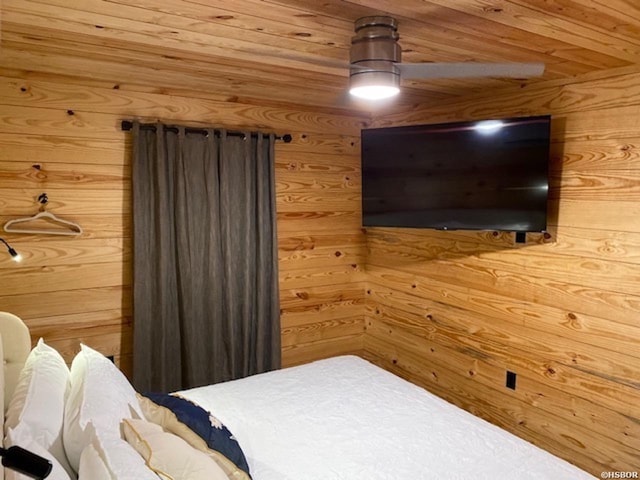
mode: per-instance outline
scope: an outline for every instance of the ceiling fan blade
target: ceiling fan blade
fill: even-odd
[[[527,78],[542,75],[545,67],[543,63],[481,63],[463,62],[461,63],[401,63],[397,64],[400,70],[402,78],[407,79],[465,78],[486,77]]]

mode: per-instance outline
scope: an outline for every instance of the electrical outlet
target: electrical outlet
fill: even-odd
[[[515,233],[515,243],[526,243],[526,232],[518,231],[516,232]]]
[[[510,389],[515,390],[516,388],[516,374],[515,372],[507,371],[506,374],[506,387]]]

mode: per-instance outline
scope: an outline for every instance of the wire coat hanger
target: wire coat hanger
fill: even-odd
[[[44,210],[45,205],[48,203],[48,198],[45,192],[38,197],[38,201],[42,204],[40,212],[32,216],[28,217],[20,218],[8,221],[4,226],[4,231],[12,233],[40,234],[51,235],[77,236],[83,233],[82,227],[76,223],[62,219],[51,213]],[[66,228],[66,230],[55,229],[31,228],[22,228],[18,226],[28,222],[34,221],[40,219],[48,220],[58,225]]]

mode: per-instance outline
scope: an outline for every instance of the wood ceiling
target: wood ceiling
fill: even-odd
[[[438,102],[462,95],[513,85],[573,77],[595,71],[640,65],[640,3],[636,0],[207,0],[2,0],[2,48],[0,52],[0,71],[26,77],[63,75],[105,86],[164,92],[196,92],[200,95],[247,103],[307,105],[326,110],[369,110],[369,105],[355,102],[346,95],[348,80],[347,64],[354,20],[364,15],[390,14],[399,20],[403,60],[410,62],[491,61],[533,61],[546,63],[545,77],[527,80],[492,79],[420,81],[404,82],[403,94],[392,102],[398,108],[429,102]]]

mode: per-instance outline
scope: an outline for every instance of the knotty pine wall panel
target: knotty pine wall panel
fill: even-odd
[[[252,105],[191,97],[83,85],[82,79],[43,75],[33,81],[18,73],[0,79],[0,223],[37,212],[36,196],[46,191],[50,199],[48,210],[81,224],[85,231],[79,238],[1,233],[25,258],[21,264],[12,263],[7,255],[0,255],[0,309],[20,315],[30,327],[34,341],[41,335],[70,361],[82,341],[114,357],[124,371],[130,373],[132,352],[131,138],[119,128],[121,119],[139,118],[144,120],[257,129],[293,134],[294,142],[276,144],[276,186],[280,279],[283,364],[291,365],[342,353],[359,353],[363,348],[364,277],[364,237],[361,231],[359,133],[367,118],[279,107]]]
[[[425,123],[525,115],[552,114],[551,180],[548,235],[529,234],[526,245],[515,244],[513,234],[494,232],[443,232],[413,229],[370,228],[367,232],[365,315],[365,356],[382,366],[429,389],[436,394],[598,475],[605,470],[640,471],[640,271],[638,267],[640,248],[640,74],[627,72],[579,79],[573,84],[527,87],[409,111],[376,119],[376,126]],[[506,370],[517,372],[516,391],[505,388]]]

